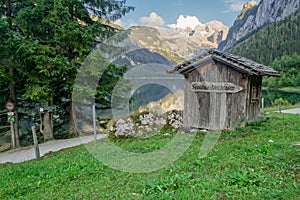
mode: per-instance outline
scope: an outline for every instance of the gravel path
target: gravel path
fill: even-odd
[[[94,136],[93,135],[91,136],[87,136],[78,138],[62,140],[55,140],[44,143],[39,145],[40,153],[41,157],[50,152],[55,152],[64,149],[88,143],[94,140]],[[0,164],[7,163],[7,162],[14,163],[19,163],[35,159],[35,152],[34,147],[29,147],[27,148],[7,151],[7,152],[0,153]],[[98,140],[106,137],[108,135],[100,134],[96,136]]]
[[[296,108],[294,109],[282,110],[282,113],[297,114],[300,114],[300,108]]]

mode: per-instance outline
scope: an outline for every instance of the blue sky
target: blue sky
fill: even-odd
[[[244,3],[252,0],[127,0],[127,5],[135,6],[135,10],[119,20],[117,23],[127,28],[133,25],[150,25],[158,26],[167,27],[171,24],[176,24],[180,14],[182,19],[186,19],[187,16],[193,16],[197,17],[199,21],[203,24],[213,20],[217,20],[223,22],[226,26],[231,26],[242,7]],[[187,18],[191,20],[195,20],[195,18]],[[259,0],[256,1],[258,4]]]

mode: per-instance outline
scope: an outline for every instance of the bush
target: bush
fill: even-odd
[[[289,101],[285,100],[281,98],[277,99],[271,104],[274,106],[280,106],[278,105],[286,106],[290,105]]]

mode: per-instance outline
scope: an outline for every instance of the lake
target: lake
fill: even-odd
[[[300,92],[292,92],[280,90],[263,90],[262,93],[262,98],[266,99],[265,100],[265,107],[271,107],[273,102],[277,99],[283,98],[282,99],[287,101],[291,104],[294,105],[298,103],[300,103]]]

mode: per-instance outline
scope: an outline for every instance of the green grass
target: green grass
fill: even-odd
[[[86,150],[85,145],[49,154],[40,161],[32,161],[20,164],[10,164],[0,165],[0,199],[300,199],[300,177],[299,173],[300,165],[300,148],[290,145],[295,142],[300,142],[300,115],[272,114],[269,121],[244,128],[239,127],[234,131],[223,131],[216,146],[207,157],[200,159],[198,155],[205,133],[198,133],[190,148],[185,152],[183,156],[170,166],[155,172],[140,174],[125,173],[111,169],[98,161]],[[114,141],[119,147],[136,152],[145,152],[157,149],[169,142],[172,138],[161,135],[157,135],[147,139],[126,139]]]

